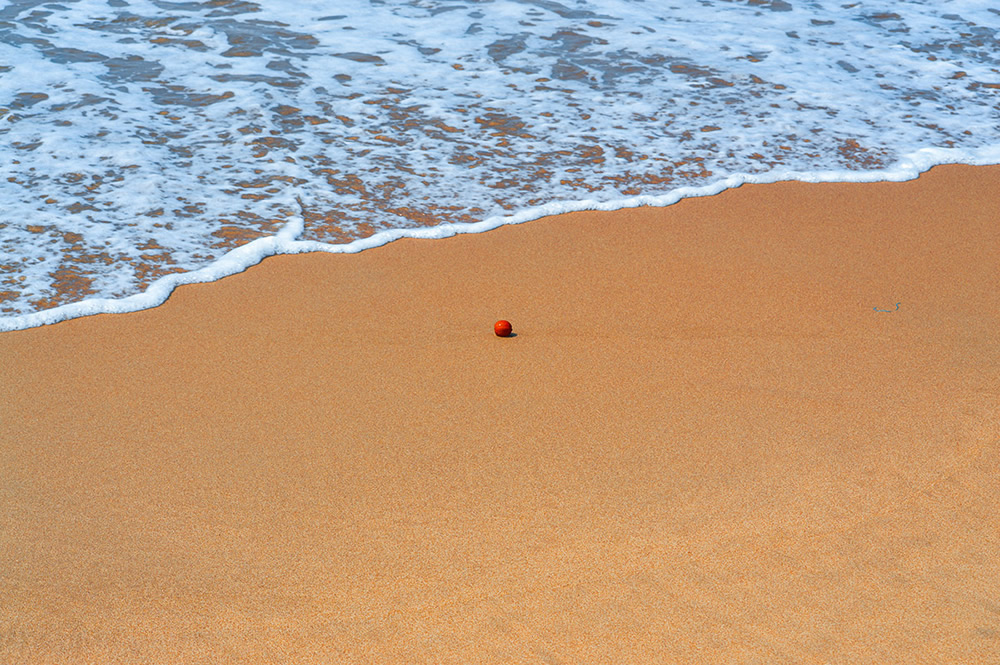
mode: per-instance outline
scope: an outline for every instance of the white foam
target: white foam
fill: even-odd
[[[160,304],[177,284],[218,279],[274,253],[310,251],[353,252],[404,236],[435,237],[477,231],[568,210],[666,204],[685,196],[707,194],[744,182],[907,179],[939,162],[994,163],[1000,139],[999,15],[978,2],[918,3],[890,0],[879,4],[702,2],[642,3],[619,0],[504,0],[467,6],[422,2],[339,2],[284,0],[223,6],[132,0],[118,9],[101,0],[80,0],[71,4],[1,9],[0,62],[12,68],[0,74],[0,132],[12,158],[0,163],[0,293],[17,293],[0,302],[0,329],[13,330],[103,311],[132,311]],[[40,312],[41,302],[58,294],[56,276],[67,269],[82,271],[95,297]],[[284,230],[234,250],[222,239],[228,228],[258,233],[277,224]],[[143,270],[165,268],[187,269],[144,287]],[[426,229],[427,217],[444,223]]]

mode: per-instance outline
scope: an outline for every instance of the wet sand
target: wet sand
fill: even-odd
[[[128,315],[101,315],[0,337],[0,663],[639,663],[886,664],[1000,662],[1000,233],[1000,167],[951,166],[906,183],[751,185],[666,208],[570,214],[479,235],[432,241],[406,240],[360,254],[277,257],[219,283],[182,287],[160,308]],[[512,321],[516,337],[497,339],[491,328],[500,317]]]

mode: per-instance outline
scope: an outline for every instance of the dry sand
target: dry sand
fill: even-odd
[[[219,283],[180,288],[164,306],[135,314],[92,317],[0,337],[0,663],[638,663],[885,664],[1000,663],[1000,167],[940,167],[909,183],[755,185],[666,208],[571,214],[478,235],[435,241],[402,241],[358,255],[278,257]],[[512,320],[517,337],[500,340],[491,331],[496,318]]]

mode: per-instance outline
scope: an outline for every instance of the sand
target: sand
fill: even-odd
[[[102,315],[0,336],[0,663],[637,663],[886,664],[1000,662],[1000,221],[1000,167],[948,166],[906,183],[758,185],[665,208],[565,215],[482,234],[435,241],[406,240],[356,255],[281,256],[218,283],[182,287],[160,308],[128,315]],[[517,336],[500,340],[491,330],[500,317],[512,321]]]

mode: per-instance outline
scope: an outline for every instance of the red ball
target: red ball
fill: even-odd
[[[495,323],[494,328],[495,334],[500,337],[507,337],[511,336],[512,332],[512,327],[511,323],[505,320],[500,320]]]

